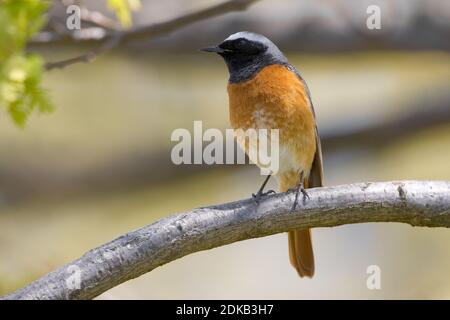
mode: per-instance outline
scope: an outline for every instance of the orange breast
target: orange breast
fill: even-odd
[[[279,129],[280,139],[280,170],[282,174],[294,173],[304,170],[305,176],[309,174],[316,148],[315,121],[306,88],[296,74],[281,65],[272,65],[264,68],[253,78],[245,82],[229,84],[228,88],[231,126],[235,129],[247,129],[252,128]]]

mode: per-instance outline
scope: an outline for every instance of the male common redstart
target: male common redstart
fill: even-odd
[[[300,74],[288,61],[281,51],[267,38],[258,34],[244,31],[236,33],[230,36],[217,46],[201,50],[216,53],[223,57],[227,65],[230,75],[228,88],[231,126],[235,129],[279,129],[279,171],[274,174],[279,184],[279,191],[284,192],[292,189],[296,189],[295,207],[300,190],[307,198],[307,194],[303,188],[322,187],[323,176],[321,146],[316,124],[314,111],[308,87]],[[301,277],[306,276],[311,278],[314,274],[314,260],[310,229],[292,231],[288,233],[290,262]],[[257,199],[266,194],[263,189],[270,175],[269,175],[256,195]],[[243,148],[248,153],[248,145],[244,143]]]

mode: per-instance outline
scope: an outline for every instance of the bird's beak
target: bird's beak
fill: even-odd
[[[209,47],[200,49],[200,51],[208,52],[219,53],[224,53],[229,50],[219,48],[221,47],[216,46],[214,47]]]

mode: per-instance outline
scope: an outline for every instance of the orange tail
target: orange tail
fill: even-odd
[[[291,265],[295,268],[300,277],[313,277],[314,273],[315,266],[314,261],[314,257],[312,245],[310,229],[298,230],[288,232],[289,248],[289,253]]]
[[[289,252],[290,261],[291,265],[295,268],[300,277],[313,277],[315,269],[314,257],[311,238],[311,233],[310,229],[302,229],[288,232]],[[298,183],[298,182],[294,184],[292,178],[285,177],[281,179],[280,191],[286,191],[289,187],[294,185]],[[306,178],[304,181],[304,187],[307,188],[308,186],[308,182]],[[301,201],[302,194],[299,198],[299,201]]]

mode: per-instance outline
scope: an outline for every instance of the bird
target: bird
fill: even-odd
[[[295,200],[292,209],[296,209],[299,193],[303,193],[303,200],[307,201],[309,196],[305,189],[323,186],[323,170],[321,145],[316,122],[316,117],[309,89],[305,81],[299,71],[289,63],[287,58],[273,42],[263,35],[247,31],[240,31],[229,36],[218,45],[201,49],[202,51],[216,53],[224,59],[229,72],[229,78],[227,88],[229,99],[229,111],[230,123],[234,130],[241,129],[279,129],[279,169],[272,175],[277,179],[279,192],[296,191]],[[313,277],[315,270],[314,256],[310,229],[298,229],[288,232],[289,261],[300,277]],[[258,201],[264,196],[272,192],[262,192],[271,175],[268,175],[257,193],[253,195]],[[241,139],[241,146],[248,155],[250,145]],[[251,160],[258,165],[258,160]]]

